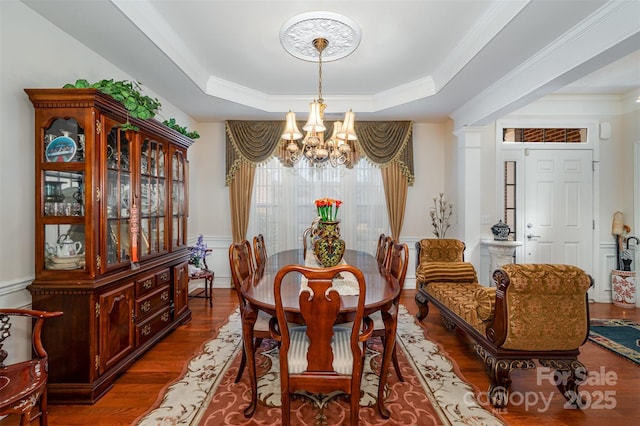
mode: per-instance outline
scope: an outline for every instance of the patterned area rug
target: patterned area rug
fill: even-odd
[[[398,354],[405,383],[399,382],[391,365],[385,391],[386,406],[392,412],[390,420],[381,419],[375,407],[379,366],[382,347],[378,339],[369,342],[362,383],[360,424],[367,425],[504,425],[502,421],[477,403],[474,389],[457,375],[455,364],[440,350],[439,346],[425,337],[423,330],[402,305],[398,325]],[[280,423],[280,394],[278,354],[274,341],[266,340],[260,348],[257,365],[259,405],[252,419],[245,419],[241,411],[249,404],[250,394],[247,372],[239,383],[233,383],[239,365],[241,334],[239,312],[231,314],[227,324],[221,328],[217,337],[204,345],[203,351],[191,360],[184,376],[168,387],[158,406],[143,416],[136,425],[220,425],[224,424],[245,425],[271,425]],[[341,395],[299,395],[292,402],[292,423],[306,425],[328,425],[339,424],[349,416],[348,403]]]
[[[589,340],[594,343],[632,362],[637,365],[640,365],[640,324],[628,319],[591,319],[590,323]]]

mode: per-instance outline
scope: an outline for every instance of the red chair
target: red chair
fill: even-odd
[[[16,414],[21,416],[20,425],[29,425],[33,419],[39,418],[39,425],[44,426],[48,425],[47,416],[48,411],[47,402],[48,357],[41,340],[41,334],[45,319],[53,318],[61,316],[63,312],[51,312],[16,309],[0,309],[0,416]],[[10,335],[11,319],[18,316],[27,317],[35,319],[32,330],[33,359],[8,365],[3,364],[9,354],[3,348],[3,343]],[[39,412],[32,417],[32,410],[36,403],[39,407]]]

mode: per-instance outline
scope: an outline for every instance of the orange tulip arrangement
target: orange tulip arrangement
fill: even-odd
[[[315,201],[316,208],[321,221],[325,221],[332,222],[337,220],[337,216],[339,208],[343,201],[327,198],[322,198]]]

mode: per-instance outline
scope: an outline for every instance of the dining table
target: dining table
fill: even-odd
[[[314,253],[308,252],[305,264],[303,249],[292,249],[270,255],[267,260],[243,281],[241,291],[246,303],[242,315],[243,341],[252,394],[250,404],[244,411],[245,417],[251,417],[257,406],[257,384],[254,343],[252,331],[260,310],[275,317],[276,311],[274,289],[274,282],[277,272],[286,265],[295,264],[313,266],[310,258]],[[378,411],[383,418],[389,418],[390,412],[384,405],[384,390],[395,343],[397,323],[397,300],[401,290],[395,278],[379,265],[374,256],[363,251],[353,250],[345,250],[342,262],[357,267],[364,274],[366,285],[364,315],[368,316],[378,311],[381,313],[385,328],[384,348],[380,371],[377,401]],[[303,320],[300,312],[299,299],[300,289],[303,284],[300,274],[288,274],[284,279],[281,287],[283,308],[288,322],[302,324]],[[352,322],[357,307],[358,295],[346,290],[341,296],[339,322]]]

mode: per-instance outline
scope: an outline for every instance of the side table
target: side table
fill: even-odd
[[[523,243],[519,241],[513,241],[509,240],[505,241],[484,239],[480,242],[487,247],[490,257],[489,280],[490,286],[496,287],[494,282],[493,284],[493,272],[505,264],[512,263],[514,254],[517,247],[523,245]]]
[[[200,270],[195,273],[189,276],[189,281],[196,280],[204,280],[204,289],[196,294],[189,295],[190,298],[203,298],[209,300],[209,306],[212,307],[212,293],[214,277],[214,272],[207,269],[208,270]]]

